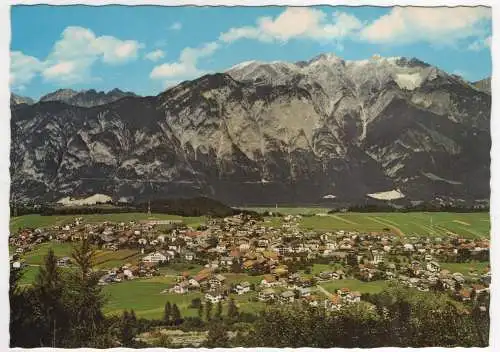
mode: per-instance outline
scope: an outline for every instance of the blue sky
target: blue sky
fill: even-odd
[[[491,10],[483,7],[467,8],[441,8],[319,7],[296,8],[278,7],[203,7],[107,6],[13,6],[11,12],[12,39],[11,44],[11,89],[16,93],[37,99],[42,95],[59,88],[110,90],[116,87],[143,95],[155,95],[172,85],[210,72],[223,71],[242,61],[255,60],[269,61],[280,60],[290,61],[307,60],[321,53],[329,52],[348,60],[366,59],[374,55],[416,57],[451,73],[459,74],[469,80],[477,80],[491,75]]]

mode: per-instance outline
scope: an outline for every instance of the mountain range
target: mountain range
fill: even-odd
[[[362,204],[367,198],[414,201],[438,199],[468,203],[490,197],[490,121],[491,95],[489,85],[472,83],[414,58],[374,56],[368,60],[348,61],[331,54],[324,54],[310,60],[293,63],[248,61],[237,65],[224,72],[206,75],[180,84],[156,96],[140,97],[129,94],[109,102],[92,97],[93,104],[66,90],[47,95],[35,104],[11,104],[11,167],[12,195],[17,200],[53,201],[66,196],[86,196],[97,193],[120,199],[143,200],[153,198],[206,196],[233,204],[309,204],[327,200]]]
[[[76,91],[71,89],[60,89],[54,92],[45,95],[40,98],[38,102],[59,101],[71,105],[83,107],[92,107],[107,104],[128,96],[139,96],[134,93],[121,91],[122,90],[116,88],[108,92],[98,91],[93,89],[80,91]],[[35,102],[32,98],[19,96],[20,95],[11,94],[11,105],[25,104],[30,105],[34,104]]]

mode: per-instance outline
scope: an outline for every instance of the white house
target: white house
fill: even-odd
[[[302,287],[299,287],[298,290],[300,294],[301,297],[307,297],[311,295],[311,292],[310,288],[304,287],[306,288]]]
[[[207,293],[205,296],[205,300],[208,301],[209,301],[214,304],[219,302],[222,301],[223,298],[221,294],[215,293]]]
[[[188,285],[183,283],[177,284],[172,288],[169,291],[173,293],[180,294],[184,294],[188,292]]]
[[[190,261],[194,260],[195,258],[195,254],[192,252],[186,252],[184,255],[185,260]]]
[[[250,248],[250,244],[248,243],[242,243],[241,245],[240,243],[239,250],[243,252],[249,250]]]
[[[246,293],[250,291],[250,283],[248,282],[243,282],[239,284],[238,284],[235,289],[236,293],[239,295]]]
[[[426,267],[428,271],[433,272],[439,272],[440,270],[440,266],[437,262],[433,261],[431,261],[427,263]]]
[[[72,260],[68,257],[64,257],[57,260],[57,266],[67,266],[70,262]]]
[[[270,287],[259,292],[258,297],[259,300],[262,301],[267,301],[271,299],[275,298],[275,291],[272,289]]]
[[[161,252],[153,252],[155,253],[151,253],[144,257],[142,259],[143,262],[156,263],[167,261],[167,256]]]
[[[294,301],[295,297],[295,296],[294,292],[290,291],[286,291],[282,293],[281,294],[279,297],[279,301],[282,303],[291,303]]]
[[[196,280],[192,278],[188,280],[189,287],[192,288],[198,288],[200,287],[200,283]]]
[[[274,276],[268,275],[266,275],[262,280],[260,284],[261,284],[261,286],[268,288],[278,285],[279,283]]]
[[[226,279],[223,275],[219,274],[216,274],[218,275],[214,275],[211,279],[210,277],[209,283],[211,287],[219,287],[224,283]]]
[[[174,251],[179,252],[180,250],[180,246],[174,245],[169,245],[168,248],[170,251]]]
[[[167,257],[167,260],[170,260],[175,258],[175,252],[170,250],[169,250],[165,252],[165,256]]]
[[[123,272],[124,276],[128,279],[133,279],[134,276],[133,275],[132,271],[129,269],[124,269]]]
[[[350,303],[353,303],[360,302],[361,298],[361,293],[357,291],[353,291],[348,294],[347,295],[345,298],[346,301]]]
[[[404,247],[404,251],[409,251],[407,252],[413,251],[415,250],[413,245],[409,243],[405,244],[404,243],[403,249]]]
[[[228,256],[224,257],[221,257],[220,260],[220,265],[223,266],[231,266],[233,263],[233,258]]]
[[[335,242],[330,242],[326,243],[326,248],[330,250],[337,250],[338,248],[338,244]]]

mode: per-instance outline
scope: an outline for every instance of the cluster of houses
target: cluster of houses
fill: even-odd
[[[22,229],[15,235],[10,236],[9,242],[19,256],[32,249],[38,244],[49,241],[66,242],[79,241],[86,236],[101,248],[110,250],[135,249],[142,255],[139,263],[128,263],[120,268],[109,270],[101,279],[102,284],[132,279],[136,277],[158,275],[158,267],[174,262],[196,263],[205,267],[193,277],[184,274],[168,292],[183,294],[192,290],[201,290],[208,301],[216,302],[225,298],[231,291],[237,294],[245,294],[253,290],[258,290],[258,299],[264,301],[290,302],[297,299],[315,301],[309,289],[319,282],[349,278],[356,278],[364,281],[381,280],[395,280],[425,292],[439,283],[446,290],[457,292],[460,299],[466,300],[473,290],[483,292],[489,289],[490,271],[465,275],[442,270],[439,263],[489,259],[489,239],[467,239],[448,234],[438,237],[403,237],[392,234],[389,230],[376,233],[364,233],[356,231],[339,231],[321,232],[304,230],[299,226],[300,216],[287,215],[277,227],[258,221],[246,215],[237,215],[220,219],[208,219],[206,224],[196,229],[187,226],[176,220],[88,224],[77,218],[70,224],[34,229]],[[312,277],[302,277],[295,268],[298,263],[337,263],[342,269],[322,272]],[[223,274],[232,272],[265,276],[257,286],[244,281],[230,288]],[[342,303],[356,301],[359,297],[356,292],[343,291],[333,295],[328,304],[334,308]]]

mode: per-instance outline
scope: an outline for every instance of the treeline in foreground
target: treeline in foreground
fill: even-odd
[[[479,304],[471,303],[466,305],[452,300],[437,289],[433,292],[422,292],[412,289],[392,286],[380,294],[364,296],[362,302],[349,305],[335,312],[299,303],[288,305],[271,305],[258,315],[238,312],[237,304],[232,300],[228,303],[227,312],[223,314],[222,303],[215,306],[197,299],[192,302],[198,309],[198,317],[182,317],[178,307],[166,302],[164,320],[138,319],[133,311],[123,313],[121,317],[106,317],[102,311],[106,299],[98,283],[98,274],[92,271],[93,253],[89,244],[85,241],[73,250],[72,256],[77,266],[76,270],[64,271],[57,266],[57,259],[52,251],[48,253],[33,286],[21,287],[18,282],[23,271],[12,269],[10,280],[10,347],[54,347],[75,348],[79,347],[110,348],[119,346],[136,348],[147,347],[198,347],[190,344],[176,345],[167,335],[151,340],[138,338],[141,333],[173,329],[203,334],[207,333],[201,344],[205,347],[336,347],[349,348],[358,347],[371,348],[387,346],[402,347],[427,347],[431,346],[454,347],[484,347],[488,345],[490,320],[488,310],[480,310]]]

